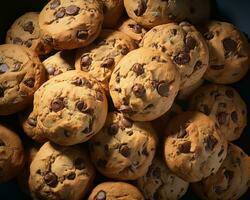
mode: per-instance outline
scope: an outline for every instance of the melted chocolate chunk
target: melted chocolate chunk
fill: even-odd
[[[79,30],[77,33],[77,38],[82,40],[86,40],[87,39],[89,35],[87,30]]]
[[[170,86],[168,82],[166,81],[160,81],[157,85],[157,91],[160,96],[164,97],[168,97],[169,95],[169,86]]]
[[[110,68],[114,66],[115,62],[114,58],[108,58],[106,59],[105,59],[101,65],[101,67],[108,68]]]
[[[210,40],[214,38],[214,34],[211,32],[207,32],[203,34],[203,35],[206,40]]]
[[[188,53],[189,51],[194,49],[197,45],[197,41],[192,37],[190,36],[186,38],[185,43],[185,48]]]
[[[129,119],[125,117],[123,117],[121,121],[122,125],[126,128],[131,128],[133,126],[133,122]]]
[[[135,63],[132,68],[133,72],[135,72],[137,76],[139,76],[143,74],[144,73],[144,69],[142,64],[136,63]]]
[[[226,38],[222,41],[224,49],[227,55],[227,53],[238,51],[237,50],[237,43],[233,40],[230,38]]]
[[[45,174],[44,179],[45,183],[49,186],[53,188],[57,186],[58,182],[58,177],[52,172],[47,172],[49,173]]]
[[[143,85],[141,84],[135,84],[134,86],[133,84],[132,90],[135,96],[139,98],[143,98],[145,95],[146,91]]]
[[[110,124],[107,128],[108,134],[112,135],[112,136],[118,133],[119,128],[118,124],[114,123],[112,124]]]
[[[142,32],[142,27],[140,25],[136,24],[130,24],[128,25],[133,31],[134,32],[137,34],[143,33]]]
[[[53,9],[57,8],[61,3],[60,4],[60,0],[53,0],[50,4],[50,8]]]
[[[128,144],[121,144],[121,146],[119,148],[119,153],[125,157],[129,157],[131,152],[130,148],[126,145]]]
[[[106,192],[102,190],[98,192],[95,198],[97,200],[106,200]]]
[[[84,159],[80,158],[78,158],[74,161],[74,165],[76,169],[81,170],[86,168],[85,164]]]
[[[63,18],[65,14],[65,8],[61,7],[63,8],[58,9],[54,14],[54,16],[58,19],[59,18]]]
[[[183,143],[178,145],[178,151],[181,153],[190,153],[191,146],[191,142],[190,141],[186,141]]]
[[[80,8],[75,5],[71,5],[65,8],[67,9],[65,10],[67,15],[75,16],[76,15],[79,13]]]
[[[237,123],[238,121],[238,115],[236,111],[233,111],[231,114],[231,118],[234,123]]]
[[[147,3],[144,1],[139,1],[139,5],[138,5],[136,10],[134,10],[135,15],[138,16],[142,16],[145,12],[147,9]]]
[[[61,97],[57,97],[59,98],[54,99],[51,104],[51,107],[52,111],[57,112],[61,110],[65,107],[64,103],[64,99]]]
[[[223,112],[221,112],[216,115],[218,121],[220,125],[224,125],[226,123],[227,119],[227,113]]]
[[[3,64],[0,64],[0,74],[3,73],[7,72],[9,70],[9,66],[5,63],[1,63]]]
[[[179,65],[183,65],[189,63],[190,62],[190,58],[189,54],[185,52],[182,52],[180,53],[174,57],[174,62]]]
[[[205,149],[208,151],[212,151],[218,142],[218,141],[213,135],[209,135],[204,138]]]
[[[26,22],[23,26],[23,30],[30,33],[31,35],[33,33],[34,29],[34,27],[32,21],[30,21]]]
[[[74,180],[76,176],[75,172],[70,172],[67,176],[66,178],[69,180]]]
[[[89,55],[85,55],[83,56],[82,56],[80,61],[81,69],[81,70],[85,71],[89,71],[89,69],[92,63],[92,59]]]
[[[22,45],[23,43],[23,42],[19,37],[15,37],[13,40],[13,44]]]
[[[80,100],[76,102],[76,108],[81,112],[86,113],[88,109],[88,106],[82,101]]]
[[[24,79],[24,84],[29,87],[32,88],[34,87],[35,82],[34,78],[29,78],[25,80]]]

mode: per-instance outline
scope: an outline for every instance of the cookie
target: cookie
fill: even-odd
[[[128,16],[139,24],[147,28],[151,28],[158,25],[169,23],[175,21],[175,22],[179,22],[185,19],[187,6],[185,5],[183,1],[181,2],[174,0],[165,1],[159,0],[147,0],[149,1],[141,0],[124,0],[124,5],[127,12]]]
[[[181,198],[187,191],[189,184],[189,183],[181,179],[170,171],[167,167],[164,161],[159,159],[160,158],[155,158],[152,163],[152,164],[149,168],[147,174],[140,178],[136,181],[138,187],[142,192],[146,200],[147,199],[168,200],[176,200]]]
[[[107,177],[119,180],[134,180],[144,175],[147,171],[149,166],[150,166],[155,153],[157,139],[155,135],[154,131],[149,123],[145,122],[134,122],[128,119],[121,114],[122,113],[113,112],[108,114],[107,119],[105,125],[99,133],[90,140],[90,146],[89,146],[91,158],[96,167],[101,174]]]
[[[71,70],[55,77],[43,84],[35,94],[34,99],[34,107],[33,112],[37,114],[36,119],[37,125],[48,139],[60,145],[71,145],[81,143],[86,141],[89,139],[101,129],[105,122],[107,111],[107,100],[104,92],[99,84],[95,80],[90,78],[87,74],[76,70]]]
[[[34,93],[40,86],[45,80],[45,70],[36,54],[32,51],[26,47],[21,46],[12,44],[5,44],[0,46],[0,115],[9,115],[17,112],[22,110],[29,105],[32,101]]]
[[[47,44],[55,49],[61,50],[66,49],[72,49],[81,47],[86,46],[96,39],[100,32],[103,22],[103,18],[102,3],[97,0],[88,0],[84,1],[80,0],[52,0],[43,8],[39,16],[39,25],[42,31],[43,35],[43,41]]]
[[[246,74],[249,68],[250,64],[250,45],[245,37],[236,27],[229,23],[216,21],[211,21],[203,27],[202,31],[205,38],[209,47],[210,60],[209,58],[210,66],[205,75],[205,79],[215,83],[222,84],[229,84],[234,83],[242,79]]]
[[[190,86],[197,82],[202,78],[208,67],[209,53],[207,45],[201,34],[196,30],[196,28],[187,22],[183,22],[179,24],[171,23],[162,25],[155,27],[146,33],[140,45],[144,47],[150,47],[161,51],[165,54],[169,56],[177,66],[180,72],[181,76],[181,84],[180,89],[182,89]]]
[[[19,113],[19,117],[20,125],[21,125],[23,130],[26,135],[36,142],[40,143],[44,143],[49,140],[45,137],[45,136],[42,130],[42,129],[37,126],[37,119],[38,113],[32,112],[33,108],[34,107],[29,107],[29,108]]]
[[[195,192],[200,198],[205,200],[212,199],[226,199],[235,200],[239,199],[249,189],[250,185],[250,158],[242,149],[231,143],[228,146],[228,151],[227,156],[217,173],[213,174],[207,178],[199,182],[192,184],[192,187]]]
[[[164,147],[164,151],[165,159],[166,163],[171,171],[184,180],[188,182],[196,182],[202,179],[207,177],[213,173],[216,173],[226,156],[227,152],[227,142],[216,125],[214,121],[204,114],[197,112],[185,112],[173,118],[168,124],[166,131],[166,137]]]
[[[83,148],[79,146],[64,147],[53,144],[47,141],[40,149],[37,153],[32,162],[30,166],[30,171],[29,184],[31,195],[33,199],[63,199],[78,200],[83,198],[91,187],[95,174],[94,169],[85,152]]]
[[[247,124],[247,108],[245,103],[242,99],[238,93],[234,88],[227,86],[212,84],[208,84],[199,88],[192,96],[189,103],[189,110],[198,111],[202,112],[207,115],[215,121],[219,128],[220,128],[221,132],[228,141],[232,141],[238,139],[241,135],[243,131]]]
[[[100,82],[107,93],[108,93],[108,86],[111,74],[115,67],[118,63],[127,53],[135,48],[135,42],[125,34],[121,32],[109,29],[103,29],[98,39],[94,43],[87,47],[77,50],[76,56],[76,60],[75,65],[76,69],[86,72]]]
[[[53,77],[70,70],[74,70],[76,68],[74,67],[75,57],[74,53],[75,52],[66,50],[64,51],[60,51],[49,57],[43,61],[43,64],[46,70],[48,79],[53,78]]]
[[[139,43],[142,39],[145,34],[146,34],[147,30],[133,20],[132,19],[128,19],[124,21],[119,25],[118,30],[126,34],[131,38],[136,41],[137,44],[139,44]]]
[[[128,117],[136,121],[150,121],[159,117],[169,110],[178,92],[180,83],[180,76],[176,67],[168,56],[159,51],[148,48],[140,48],[130,52],[119,62],[111,76],[111,79],[109,84],[111,96],[115,106],[118,109]]]
[[[28,12],[23,15],[17,19],[15,21],[12,25],[8,31],[6,36],[6,40],[5,40],[7,44],[14,44],[26,46],[28,48],[34,51],[39,55],[43,55],[48,53],[51,51],[51,47],[45,44],[41,38],[42,38],[42,34],[38,23],[38,19],[39,13],[35,12]]]
[[[118,199],[123,200],[127,199],[132,200],[144,200],[144,198],[140,191],[134,186],[130,184],[123,182],[103,182],[95,187],[88,198],[88,200],[113,200]]]
[[[0,183],[8,181],[15,177],[22,169],[24,165],[24,153],[22,144],[21,140],[18,135],[11,130],[4,126],[0,124],[0,156],[1,154],[0,161]]]
[[[108,28],[114,28],[116,25],[123,12],[124,5],[123,4],[123,0],[102,0],[103,6],[103,12],[104,18],[103,23],[103,27]]]

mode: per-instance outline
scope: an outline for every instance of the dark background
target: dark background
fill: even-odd
[[[212,2],[212,18],[233,23],[242,31],[248,35],[248,38],[250,38],[250,0],[218,0]],[[0,23],[0,39],[1,45],[4,41],[6,32],[15,19],[23,14],[28,11],[40,11],[43,6],[49,0],[5,0],[1,2]],[[26,199],[19,189],[15,180],[0,185],[0,200],[22,200]],[[242,80],[236,84],[233,84],[233,87],[236,88],[248,106],[248,113],[250,112],[250,72],[243,80]],[[241,137],[240,140],[233,142],[238,145],[250,156],[250,125],[248,125]],[[16,128],[20,132],[20,127],[18,128],[18,119],[16,115],[9,117],[0,117],[0,123],[8,123],[9,126],[10,124],[15,131]],[[190,189],[187,194],[181,199],[186,200],[197,200],[198,198],[194,196],[194,195]],[[243,200],[250,200],[250,190],[240,199]],[[250,115],[248,114],[248,120],[250,123]],[[20,133],[23,138],[26,137],[21,133]]]

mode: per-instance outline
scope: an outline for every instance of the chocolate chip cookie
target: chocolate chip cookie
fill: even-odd
[[[199,88],[192,96],[189,103],[189,110],[198,111],[202,112],[207,115],[214,120],[227,140],[232,141],[238,139],[241,135],[243,131],[247,124],[247,108],[245,103],[240,96],[237,91],[232,88],[232,87],[220,85],[212,84],[208,84]]]
[[[103,182],[95,187],[92,191],[88,199],[89,200],[114,200],[118,199],[123,200],[144,200],[144,198],[140,191],[134,186],[130,184],[123,182]]]
[[[111,76],[111,74],[115,67],[122,58],[129,52],[135,48],[135,42],[125,34],[121,32],[109,29],[103,29],[98,39],[94,43],[87,47],[79,49],[76,54],[76,61],[75,65],[76,69],[86,72],[100,82],[107,93],[108,93],[109,88],[108,84]]]
[[[159,158],[155,158],[152,163],[152,164],[149,168],[147,174],[137,180],[137,185],[144,195],[145,199],[169,200],[176,200],[181,198],[187,191],[189,184],[189,183],[181,179],[170,171],[167,167],[164,161]]]
[[[21,140],[18,135],[8,128],[0,124],[0,176],[0,183],[8,181],[16,176],[22,169],[24,165],[24,153],[22,144]]]
[[[148,28],[151,28],[158,25],[165,24],[171,22],[177,22],[181,21],[185,19],[186,15],[187,6],[183,3],[185,1],[167,0],[169,1],[155,0],[124,0],[124,5],[126,10],[129,17],[134,20],[141,25]]]
[[[65,51],[60,51],[49,57],[43,61],[43,64],[45,68],[47,73],[48,79],[53,78],[53,77],[70,70],[74,70],[75,69],[74,64],[75,60],[75,52],[68,50],[63,50]]]
[[[116,25],[123,12],[124,5],[123,4],[123,0],[101,0],[103,4],[103,15],[104,13],[103,27],[108,28],[114,28]]]
[[[51,47],[47,45],[43,42],[41,33],[40,28],[38,24],[38,19],[39,13],[35,12],[28,12],[23,15],[17,19],[15,21],[10,28],[7,33],[6,38],[6,43],[9,44],[13,44],[22,45],[27,47],[36,52],[37,54],[42,55],[49,53],[51,51]]]
[[[64,147],[48,142],[47,141],[40,149],[37,153],[31,164],[30,169],[29,185],[31,193],[32,199],[65,199],[76,200],[83,199],[92,184],[95,174],[94,168],[88,158],[83,148],[79,146]]]
[[[43,84],[35,94],[34,99],[34,107],[33,111],[36,115],[36,121],[37,125],[48,139],[60,145],[71,145],[81,143],[86,141],[101,129],[105,122],[107,111],[107,100],[104,92],[99,84],[95,80],[90,78],[86,73],[74,70],[71,70],[55,77]]]
[[[26,47],[21,46],[12,44],[5,44],[0,46],[0,115],[9,115],[17,112],[22,110],[29,105],[32,101],[34,92],[38,89],[45,79],[45,70],[36,54],[32,51]]]
[[[250,46],[245,37],[236,27],[229,23],[216,21],[212,21],[205,25],[202,31],[205,38],[208,44],[210,53],[210,66],[205,75],[206,79],[212,82],[220,84],[230,84],[238,81],[243,78],[246,74],[249,68],[250,64]]]
[[[250,157],[238,147],[231,143],[228,146],[228,151],[227,156],[217,173],[213,174],[207,178],[199,182],[192,184],[193,189],[200,198],[205,200],[212,199],[226,199],[235,200],[239,199],[249,189],[250,185]]]
[[[148,48],[139,48],[128,53],[117,65],[112,74],[109,86],[110,86],[110,93],[115,106],[118,109],[125,115],[135,121],[148,121],[153,120],[159,117],[169,110],[178,92],[180,83],[180,75],[176,67],[169,57],[159,51]]]
[[[181,76],[181,89],[192,85],[197,82],[202,78],[208,67],[209,53],[207,45],[201,34],[196,30],[196,28],[187,22],[183,22],[179,24],[171,23],[162,25],[155,27],[146,33],[140,45],[144,47],[150,47],[161,51],[165,54],[169,56],[177,66],[180,72]]]
[[[195,112],[185,112],[173,118],[169,123],[166,130],[166,138],[164,147],[164,151],[166,163],[171,171],[184,180],[188,182],[196,182],[202,179],[207,177],[218,170],[225,158],[227,153],[227,141],[223,136],[220,131],[216,126],[215,122],[203,113]]]
[[[150,166],[155,153],[157,139],[155,135],[154,131],[149,123],[145,122],[134,122],[125,117],[121,113],[113,112],[108,114],[108,116],[105,125],[99,133],[90,140],[90,146],[89,146],[91,158],[96,167],[100,173],[110,178],[121,180],[134,180],[144,175],[147,171],[149,166]]]
[[[78,47],[86,46],[96,39],[101,29],[103,21],[103,16],[102,3],[97,0],[84,0],[86,1],[78,0],[52,0],[44,7],[39,16],[39,25],[42,31],[43,35],[43,41],[47,44],[58,50],[80,48]]]

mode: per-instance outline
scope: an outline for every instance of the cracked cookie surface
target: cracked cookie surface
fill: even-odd
[[[204,114],[197,112],[185,112],[173,118],[169,123],[166,130],[166,137],[164,146],[164,150],[165,160],[167,165],[171,171],[184,180],[188,182],[196,182],[202,179],[207,177],[213,173],[216,173],[226,156],[227,152],[227,141],[216,126],[214,121]]]
[[[238,139],[241,135],[243,131],[247,124],[247,108],[245,103],[238,93],[234,88],[227,86],[212,84],[208,84],[201,87],[195,92],[190,100],[189,105],[189,110],[197,111],[202,112],[207,115],[215,121],[219,127],[222,133],[227,140],[232,141]]]
[[[179,90],[180,80],[180,76],[178,70],[169,57],[165,56],[162,52],[148,48],[139,48],[128,53],[118,64],[113,71],[109,85],[110,89],[110,94],[114,103],[115,107],[128,117],[136,121],[148,121],[153,120],[159,117],[169,110]]]
[[[90,146],[89,146],[91,158],[96,167],[100,173],[110,178],[121,180],[134,180],[145,174],[150,166],[155,153],[157,139],[155,135],[154,131],[149,123],[145,122],[134,122],[123,116],[121,113],[113,112],[114,113],[109,113],[104,127],[102,129],[97,135],[90,140]]]
[[[0,115],[9,115],[17,112],[22,110],[29,105],[32,101],[34,93],[40,86],[45,80],[45,72],[44,68],[36,54],[32,51],[26,47],[21,46],[12,44],[5,44],[0,46]]]
[[[103,22],[103,18],[102,3],[97,0],[84,0],[86,1],[78,0],[52,0],[44,7],[39,16],[39,25],[43,33],[43,39],[45,43],[51,46],[55,49],[61,50],[64,49],[72,49],[81,47],[86,46],[92,42],[97,37],[100,32]]]
[[[29,187],[30,185],[31,194],[34,199],[47,199],[56,200],[63,199],[78,200],[83,198],[89,190],[94,178],[95,174],[94,168],[88,158],[84,151],[84,148],[79,146],[64,147],[48,142],[47,141],[40,149],[37,153],[31,164],[30,168]]]
[[[107,100],[104,92],[99,84],[95,80],[90,78],[86,73],[74,70],[71,70],[55,77],[43,84],[35,94],[34,99],[34,106],[33,113],[38,115],[34,117],[37,122],[37,125],[48,139],[60,145],[71,145],[81,143],[86,141],[101,129],[105,122],[107,111]]]

